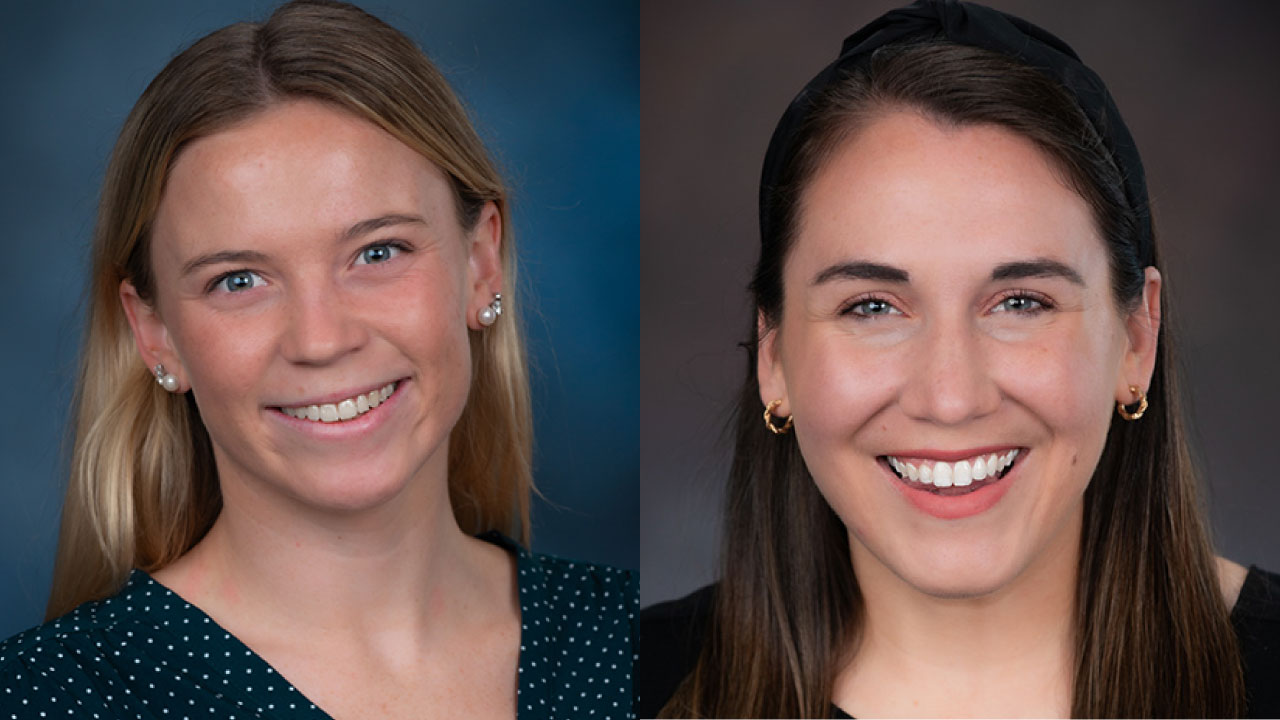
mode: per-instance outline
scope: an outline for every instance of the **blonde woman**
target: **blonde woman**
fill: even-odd
[[[353,6],[317,1],[287,3],[262,24],[233,24],[198,41],[160,72],[129,115],[108,169],[94,249],[88,334],[78,387],[74,451],[48,623],[0,644],[0,716],[381,717],[629,717],[635,580],[630,573],[528,553],[531,429],[527,372],[516,313],[514,255],[504,187],[457,99],[427,58],[402,34]]]

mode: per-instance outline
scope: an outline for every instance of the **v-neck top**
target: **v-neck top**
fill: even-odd
[[[0,643],[0,720],[59,718],[227,720],[257,718],[319,720],[330,717],[246,645],[204,613],[141,570],[133,570],[121,591],[103,600],[86,603],[67,614]],[[516,555],[521,624],[517,693],[517,718],[635,718],[631,678],[639,585],[634,572],[533,553],[496,532],[480,536]]]

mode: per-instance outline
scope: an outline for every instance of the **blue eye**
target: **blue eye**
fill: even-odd
[[[841,311],[841,315],[852,315],[870,318],[900,314],[900,310],[887,301],[879,298],[868,298],[849,305]]]
[[[389,243],[371,245],[361,250],[357,259],[357,264],[374,264],[386,262],[403,251],[398,245]]]
[[[1048,309],[1048,304],[1036,298],[1026,295],[1012,295],[1004,299],[993,308],[992,312],[1012,312],[1028,314],[1034,314],[1044,310]]]
[[[242,292],[253,288],[264,282],[258,274],[251,271],[243,270],[226,274],[215,281],[213,289],[220,289],[230,293]]]

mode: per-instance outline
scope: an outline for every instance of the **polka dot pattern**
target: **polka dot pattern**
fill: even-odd
[[[135,569],[120,592],[104,600],[87,603],[68,614],[0,643],[0,720],[43,718],[218,720],[269,718],[316,720],[329,717],[245,645],[202,612],[141,571]],[[518,720],[549,718],[634,718],[631,671],[634,658],[635,617],[638,610],[638,583],[633,572],[530,553],[511,540],[493,532],[482,537],[516,554],[522,622],[518,683]]]
[[[492,533],[484,538],[502,545],[518,555],[518,582],[522,619],[518,696],[518,718],[571,718],[576,720],[599,718],[635,718],[632,688],[632,669],[635,658],[635,620],[639,607],[638,580],[633,572],[530,553],[508,539]]]

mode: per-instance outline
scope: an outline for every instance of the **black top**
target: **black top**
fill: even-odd
[[[681,599],[650,606],[641,611],[639,626],[639,655],[635,669],[635,687],[637,695],[637,711],[642,718],[653,718],[671,697],[684,677],[693,670],[706,631],[715,591],[715,585],[709,585]],[[1247,697],[1246,717],[1280,717],[1280,640],[1280,576],[1251,565],[1230,618],[1237,635],[1244,665]],[[849,718],[848,714],[832,705],[832,717]]]
[[[140,570],[134,570],[121,592],[102,601],[86,603],[68,614],[0,643],[0,720],[51,718],[172,719],[288,718],[300,720],[322,720],[329,717],[265,661],[200,610]],[[518,718],[634,718],[631,678],[638,585],[633,572],[530,553],[508,538],[492,533],[481,537],[515,554],[522,625],[517,687]]]

